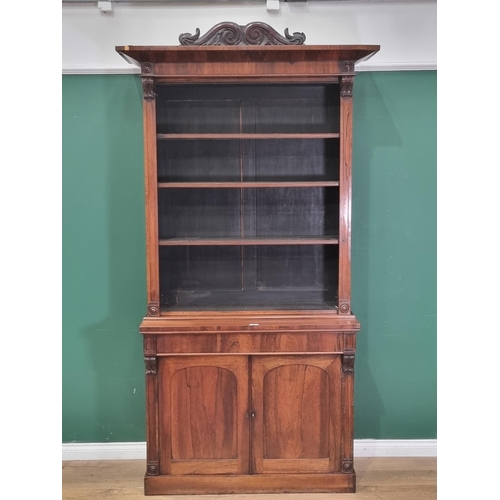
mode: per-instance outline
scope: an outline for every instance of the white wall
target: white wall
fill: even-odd
[[[288,26],[290,33],[297,31],[306,33],[306,45],[369,44],[381,45],[381,51],[369,60],[356,66],[356,70],[414,70],[437,69],[436,45],[437,17],[436,0],[408,1],[318,1],[310,0],[306,2],[280,3],[280,12],[268,12],[265,3],[250,3],[234,2],[210,4],[206,2],[165,4],[113,4],[113,11],[107,14],[101,13],[95,4],[62,4],[62,65],[64,74],[107,73],[134,73],[138,70],[119,56],[113,48],[117,45],[179,45],[178,35],[185,32],[194,33],[198,26],[202,35],[216,23],[230,21],[243,25],[253,21],[265,21],[282,34]]]

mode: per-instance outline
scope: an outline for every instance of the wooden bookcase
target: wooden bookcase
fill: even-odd
[[[304,46],[302,33],[280,35],[264,23],[252,23],[244,27],[222,22],[203,36],[180,35],[181,47],[116,47],[121,56],[140,64],[143,82],[148,306],[140,327],[144,340],[147,405],[147,447],[146,494],[200,494],[282,492],[355,492],[355,474],[353,464],[353,381],[356,332],[361,328],[350,307],[351,176],[352,94],[355,62],[376,53],[380,46]]]

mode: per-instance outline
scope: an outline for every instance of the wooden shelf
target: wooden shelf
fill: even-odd
[[[239,246],[262,245],[338,245],[338,237],[328,236],[308,237],[229,237],[207,238],[194,237],[184,238],[179,238],[159,239],[159,246]]]
[[[196,133],[174,134],[164,134],[158,133],[157,138],[161,140],[164,139],[187,140],[195,139],[208,140],[236,140],[243,139],[247,140],[260,139],[265,139],[269,140],[276,139],[325,139],[340,138],[340,133],[222,133],[218,134],[208,133]]]
[[[161,188],[274,188],[293,187],[297,188],[312,187],[334,187],[339,186],[339,181],[271,181],[267,182],[263,181],[261,182],[158,182],[158,187]]]

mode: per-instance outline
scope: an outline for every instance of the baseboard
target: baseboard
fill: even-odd
[[[62,461],[73,460],[110,460],[133,459],[146,459],[146,442],[121,442],[117,443],[62,443]]]
[[[354,457],[437,457],[437,439],[411,440],[389,440],[361,439],[354,442]],[[62,461],[77,460],[109,460],[132,459],[146,459],[146,442],[125,442],[123,443],[62,443]]]
[[[437,457],[437,439],[395,440],[360,439],[354,441],[354,457]]]

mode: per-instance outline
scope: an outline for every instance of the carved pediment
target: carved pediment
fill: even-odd
[[[206,46],[210,45],[215,46],[228,45],[226,46],[249,45],[303,45],[306,37],[304,33],[295,32],[291,35],[286,27],[284,37],[266,23],[260,22],[252,22],[244,26],[231,22],[223,22],[216,25],[212,28],[204,35],[200,38],[200,31],[197,27],[195,34],[185,33],[179,36],[180,45],[202,45]]]

